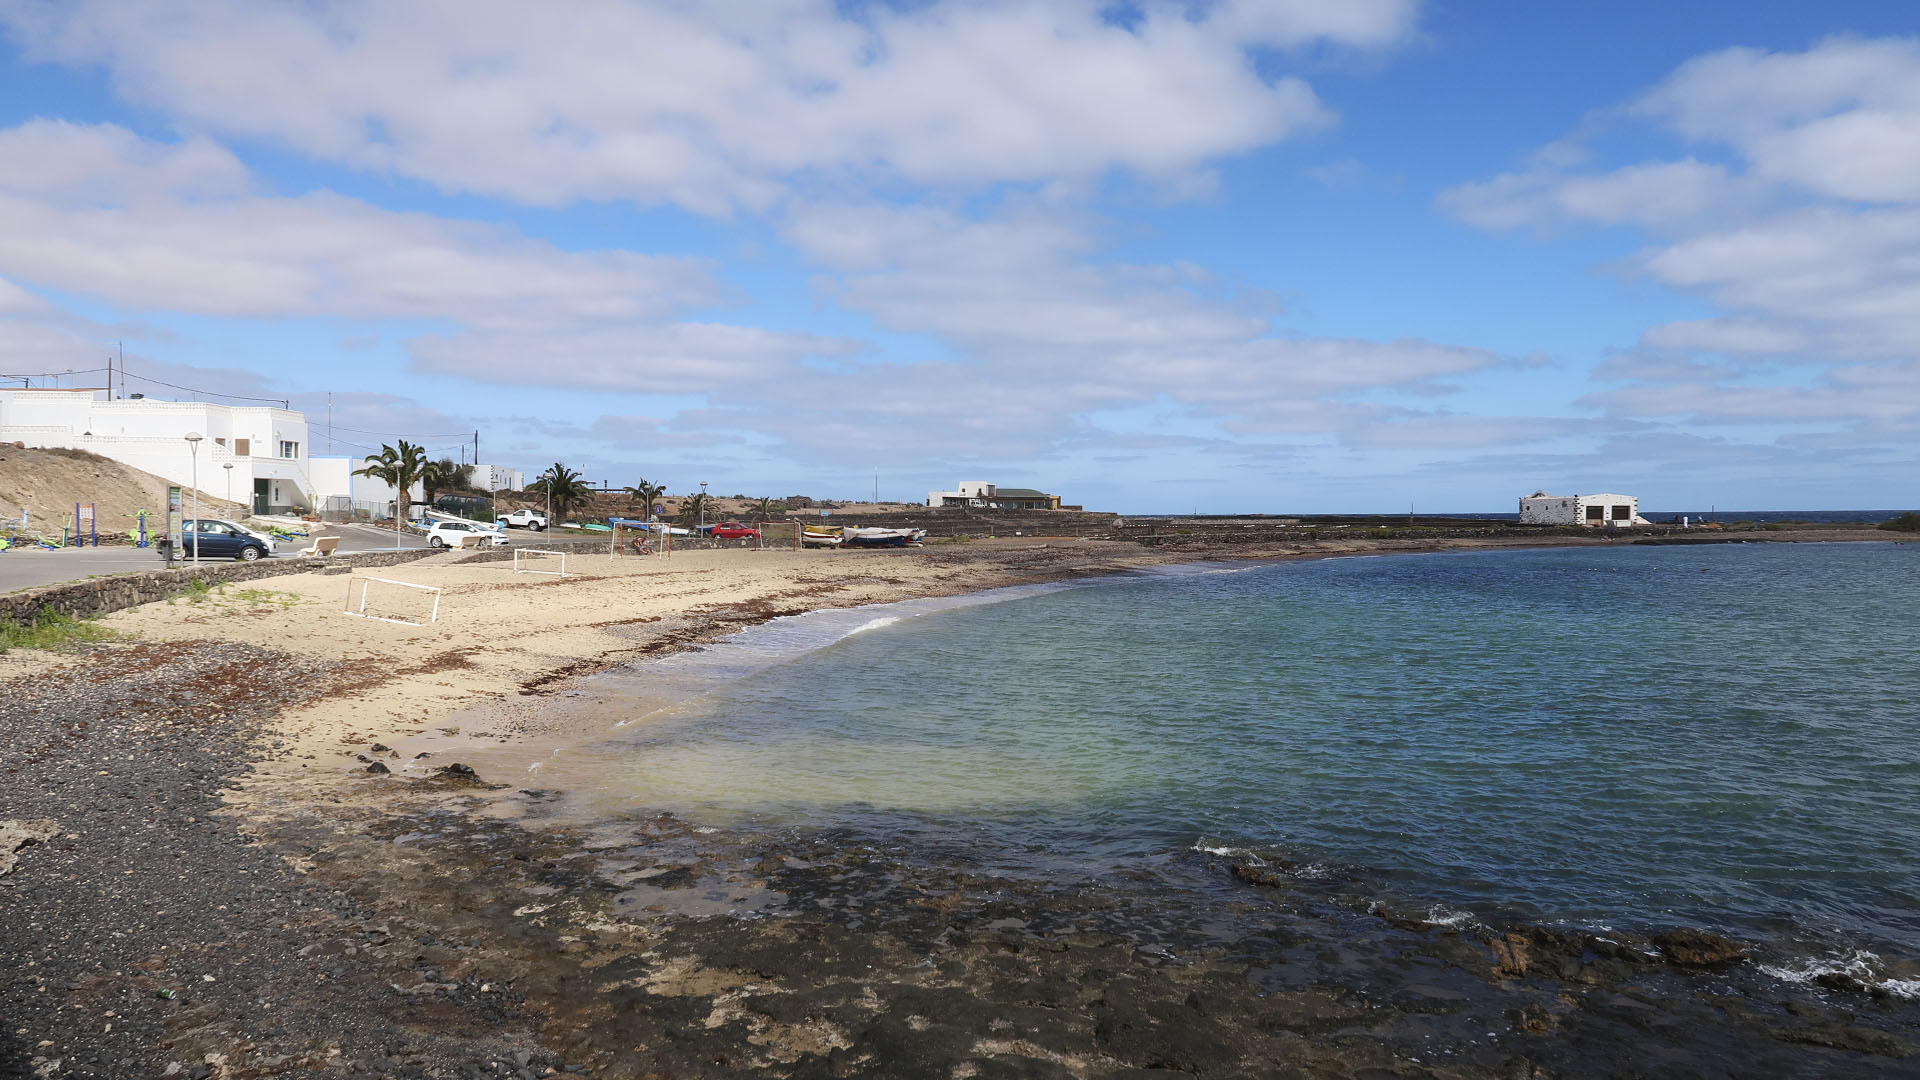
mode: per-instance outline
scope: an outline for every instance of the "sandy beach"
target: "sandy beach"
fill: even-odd
[[[1,817],[37,829],[0,894],[13,911],[3,945],[29,961],[1,979],[0,1076],[550,1076],[1143,1076],[1169,1069],[1209,1076],[1492,1076],[1709,1075],[1723,1062],[1909,1074],[1911,1005],[1862,994],[1838,1005],[1813,997],[1736,1000],[1742,948],[1710,934],[1612,943],[1540,926],[1471,933],[1388,909],[1353,911],[1334,895],[1226,856],[1195,855],[1220,884],[1223,915],[1259,928],[1237,956],[1138,936],[1126,893],[1074,894],[818,837],[795,845],[727,843],[668,816],[599,833],[541,820],[547,792],[518,776],[460,764],[460,747],[538,741],[571,680],[699,645],[779,615],[1079,577],[1207,556],[1094,541],[1030,540],[873,552],[681,551],[670,559],[570,556],[567,577],[515,574],[511,561],[451,553],[369,573],[441,590],[438,621],[419,627],[345,616],[361,577],[295,572],[118,613],[101,621],[121,639],[63,654],[0,655],[14,793]],[[1347,541],[1232,556],[1300,557],[1490,545]],[[411,618],[422,598],[375,583],[369,611]],[[728,918],[728,906],[780,917]]]

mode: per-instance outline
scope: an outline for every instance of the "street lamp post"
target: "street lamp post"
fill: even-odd
[[[231,486],[232,472],[234,465],[231,461],[223,464],[223,469],[226,474],[226,500],[230,512],[233,505],[231,497]]]
[[[198,512],[197,455],[197,445],[204,438],[199,432],[191,431],[184,436],[190,448],[193,501],[194,534],[192,557],[193,562],[197,565],[199,558],[198,527],[199,523]]]
[[[698,531],[704,531],[704,511],[706,507],[706,499],[708,482],[702,481],[700,485],[702,489],[702,497],[699,510],[698,521]]]

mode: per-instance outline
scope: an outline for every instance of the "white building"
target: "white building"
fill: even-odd
[[[478,488],[488,491],[515,491],[524,490],[525,486],[524,474],[522,470],[487,464],[479,464],[474,467],[472,482]]]
[[[313,508],[329,521],[364,520],[383,520],[392,518],[396,512],[397,492],[394,486],[378,478],[353,475],[367,464],[365,457],[326,456],[310,459],[317,495]],[[424,486],[416,481],[409,493],[410,500],[417,505],[424,503]]]
[[[1001,487],[991,483],[962,481],[956,491],[935,491],[928,494],[926,505],[930,507],[962,507],[980,509],[1036,509],[1061,510],[1061,497],[1033,489]]]
[[[307,423],[302,412],[269,407],[238,407],[202,402],[177,402],[138,398],[110,400],[105,389],[0,388],[0,442],[20,442],[31,447],[82,449],[151,473],[187,489],[197,477],[201,492],[248,505],[253,513],[282,513],[306,510],[315,504],[316,488],[310,467]],[[184,437],[191,432],[203,436],[195,452]]]
[[[1533,495],[1520,498],[1519,503],[1519,520],[1521,524],[1594,526],[1599,527],[1627,527],[1651,524],[1639,515],[1637,497],[1610,493],[1564,496],[1553,496],[1537,490]]]
[[[928,494],[926,505],[930,507],[952,506],[985,507],[996,491],[996,485],[990,483],[961,481],[955,491],[933,491]]]

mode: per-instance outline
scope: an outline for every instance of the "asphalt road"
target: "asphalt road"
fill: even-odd
[[[51,551],[35,547],[18,547],[0,553],[0,593],[37,586],[84,579],[92,576],[160,568],[162,564],[156,548],[141,549],[122,547],[73,548]]]
[[[19,546],[0,554],[0,593],[52,584],[81,580],[94,576],[159,568],[162,564],[157,548],[138,549],[125,547],[71,548],[51,551],[31,546]],[[326,525],[329,535],[340,535],[339,554],[395,550],[395,535],[390,531],[357,524]],[[509,534],[516,543],[605,545],[605,536],[571,536],[511,530]],[[273,558],[294,558],[307,541],[279,542]],[[398,546],[403,549],[419,549],[427,546],[424,536],[401,535]]]
[[[0,554],[0,593],[110,574],[157,569],[163,566],[157,547],[141,549],[122,546],[94,548],[75,547],[58,550],[48,550],[32,546],[19,546]],[[340,552],[390,551],[395,544],[392,532],[347,525],[338,529],[342,538]],[[282,542],[276,545],[275,559],[292,559],[305,542]],[[401,539],[402,548],[417,548],[425,546],[422,538],[407,536]]]

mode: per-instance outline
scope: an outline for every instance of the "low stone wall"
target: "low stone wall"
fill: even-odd
[[[0,595],[0,619],[27,623],[45,607],[73,617],[98,615],[163,600],[184,590],[195,580],[214,585],[305,572],[344,575],[356,568],[382,567],[413,561],[433,553],[425,549],[391,552],[359,553],[322,558],[280,559],[210,564],[116,574],[83,581],[47,586]]]
[[[1459,524],[1448,526],[1332,526],[1291,525],[1277,522],[1193,521],[1169,520],[1146,522],[1130,521],[1109,531],[1106,538],[1153,547],[1221,547],[1241,545],[1266,545],[1349,539],[1386,540],[1423,540],[1566,536],[1593,539],[1611,535],[1600,530],[1571,527],[1517,527],[1503,523]]]

